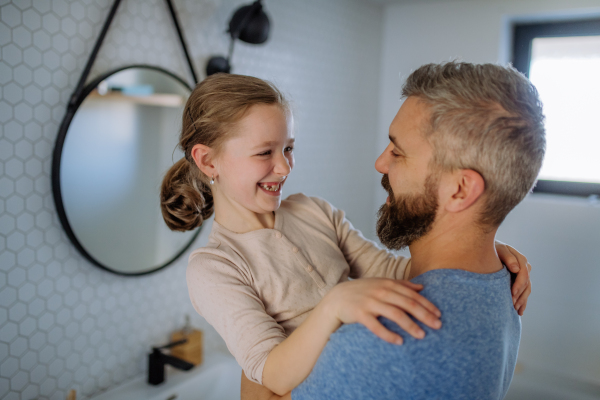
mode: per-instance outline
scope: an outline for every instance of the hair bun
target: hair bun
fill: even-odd
[[[195,179],[191,176],[190,163],[183,157],[171,167],[163,179],[160,198],[162,215],[165,222],[170,229],[176,231],[189,231],[201,226],[204,221],[212,215],[213,211],[213,201],[212,194],[209,187]]]

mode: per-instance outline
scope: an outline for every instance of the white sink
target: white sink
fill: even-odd
[[[232,356],[221,353],[205,354],[204,363],[188,371],[181,371],[168,367],[166,373],[165,381],[159,385],[154,386],[147,384],[145,376],[137,378],[92,398],[92,400],[227,400],[240,400],[241,368]]]

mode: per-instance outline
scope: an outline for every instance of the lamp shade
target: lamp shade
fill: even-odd
[[[261,0],[257,0],[253,3],[248,5],[242,6],[235,11],[229,22],[229,33],[231,37],[228,57],[214,56],[210,58],[207,64],[206,69],[207,76],[217,73],[229,73],[231,69],[230,61],[232,56],[235,40],[237,39],[250,44],[261,44],[267,41],[269,34],[270,26],[270,22],[268,17],[264,11]]]
[[[244,42],[252,44],[262,44],[268,39],[270,27],[270,22],[259,0],[252,4],[240,7],[233,15],[229,23],[229,32],[233,40],[238,39]]]

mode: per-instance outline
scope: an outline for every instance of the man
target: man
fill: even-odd
[[[402,90],[405,101],[391,124],[389,132],[390,144],[376,162],[376,169],[383,174],[382,184],[389,194],[388,201],[380,208],[377,232],[382,243],[393,250],[409,246],[412,259],[407,278],[424,286],[422,294],[435,304],[442,313],[442,328],[436,331],[418,323],[426,332],[425,339],[415,340],[389,320],[382,319],[383,325],[404,337],[404,345],[398,346],[382,341],[360,324],[344,325],[333,334],[309,377],[290,394],[294,400],[315,399],[502,399],[509,387],[516,362],[521,330],[520,318],[513,307],[510,290],[510,275],[500,262],[494,248],[494,240],[497,229],[506,216],[530,191],[541,167],[545,146],[542,107],[535,89],[517,70],[490,64],[447,63],[440,65],[425,65],[410,75]]]

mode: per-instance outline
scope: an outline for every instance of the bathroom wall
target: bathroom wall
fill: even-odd
[[[513,245],[527,255],[533,266],[533,292],[523,320],[523,332],[519,359],[521,371],[538,370],[553,376],[559,376],[600,385],[600,319],[597,314],[600,307],[600,207],[597,201],[558,196],[534,194],[530,196],[510,214],[498,233],[498,238]],[[600,15],[599,2],[585,0],[480,0],[476,1],[459,1],[393,2],[385,6],[380,89],[379,138],[378,153],[388,144],[387,129],[400,105],[399,96],[401,82],[415,69],[423,64],[458,59],[470,62],[507,62],[509,58],[510,31],[509,24],[511,20],[565,19],[580,16]],[[382,191],[377,191],[375,206],[383,203],[385,196]]]
[[[145,372],[146,355],[151,346],[167,342],[169,333],[182,325],[185,314],[191,314],[193,323],[205,330],[207,350],[225,349],[217,334],[190,308],[185,281],[186,255],[169,268],[147,276],[128,278],[110,274],[91,265],[76,252],[59,224],[51,194],[50,174],[53,146],[64,111],[112,2],[108,0],[0,0],[0,221],[0,399],[63,399],[72,387],[82,400]],[[299,191],[324,197],[346,211],[357,227],[370,233],[374,218],[372,169],[375,155],[382,13],[382,6],[357,0],[265,0],[265,5],[272,22],[271,40],[261,47],[237,43],[233,60],[234,72],[271,79],[293,100],[297,133],[296,168],[286,186],[287,194]],[[91,74],[91,78],[118,66],[134,63],[156,64],[187,78],[188,74],[165,4],[158,0],[123,0]],[[223,54],[227,51],[226,21],[242,0],[174,0],[194,62],[200,72],[211,54]],[[193,247],[204,244],[210,228],[209,221]]]

